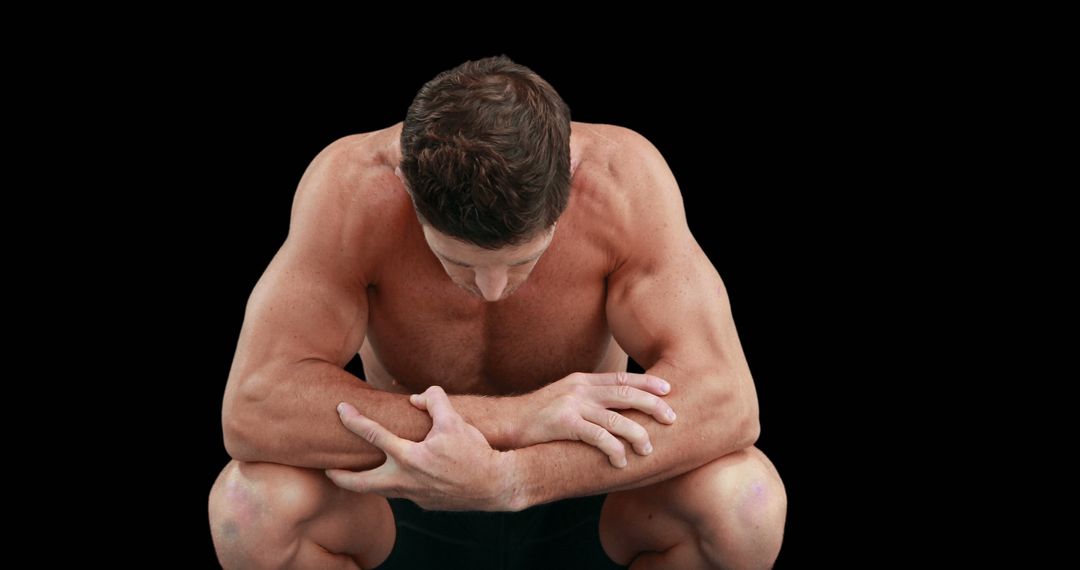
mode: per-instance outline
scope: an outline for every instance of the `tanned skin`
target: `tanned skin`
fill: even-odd
[[[398,168],[400,126],[337,140],[316,157],[302,178],[293,205],[289,236],[251,294],[224,399],[223,422],[226,447],[232,457],[210,493],[210,519],[218,556],[224,567],[373,567],[387,557],[394,542],[393,518],[384,497],[407,497],[428,510],[514,510],[571,497],[608,493],[601,519],[601,540],[611,559],[634,568],[768,567],[776,559],[787,509],[783,484],[770,461],[754,445],[760,430],[755,386],[737,335],[723,281],[690,232],[676,180],[655,145],[627,128],[574,122],[571,137],[572,196],[558,223],[521,246],[485,251],[419,223]],[[359,352],[364,364],[364,382],[342,369]],[[645,374],[626,373],[628,355],[645,368]]]

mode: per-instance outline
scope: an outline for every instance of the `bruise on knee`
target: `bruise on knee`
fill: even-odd
[[[713,496],[712,501],[703,501],[702,506],[710,510],[710,514],[703,513],[699,536],[702,550],[710,560],[725,561],[729,564],[754,566],[771,564],[779,550],[782,540],[786,516],[786,494],[783,484],[771,466],[751,457],[728,465],[726,469],[719,469],[708,478],[712,482]]]
[[[237,538],[239,533],[238,526],[236,521],[227,519],[227,520],[220,522],[219,527],[220,536],[226,541],[231,542]]]
[[[254,528],[265,509],[263,502],[256,491],[252,487],[252,482],[248,481],[237,473],[233,472],[224,477],[215,491],[210,510],[211,528],[215,541],[220,549],[229,545],[235,546],[242,542],[243,537]]]
[[[738,495],[736,508],[740,521],[749,528],[759,528],[772,524],[780,503],[787,504],[783,488],[767,477],[759,477],[749,481]]]

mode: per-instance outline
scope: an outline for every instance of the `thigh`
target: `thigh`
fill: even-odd
[[[616,562],[625,564],[640,552],[663,552],[691,537],[696,537],[703,526],[716,518],[717,513],[732,506],[741,486],[749,480],[748,474],[755,474],[760,478],[779,479],[775,469],[762,452],[755,447],[750,447],[720,458],[674,478],[652,485],[610,494],[601,513],[600,536],[604,547]]]
[[[627,565],[641,552],[663,552],[680,543],[690,529],[686,521],[676,515],[673,503],[677,502],[680,476],[667,481],[625,491],[610,493],[604,503],[599,520],[599,536],[604,549],[616,563]]]

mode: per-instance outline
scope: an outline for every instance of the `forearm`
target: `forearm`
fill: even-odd
[[[625,490],[660,482],[697,468],[715,459],[753,444],[758,434],[756,397],[746,393],[745,382],[737,382],[716,373],[685,371],[661,361],[646,372],[668,380],[672,386],[672,392],[664,398],[679,416],[674,424],[664,425],[637,411],[621,411],[622,415],[638,423],[648,431],[654,452],[646,456],[634,454],[627,443],[627,467],[619,469],[611,466],[606,456],[595,447],[576,441],[560,441],[545,443],[512,451],[509,463],[515,471],[516,487],[514,505],[517,509],[565,498]],[[725,386],[720,389],[707,386]]]
[[[423,441],[431,427],[430,415],[410,405],[407,395],[378,390],[331,363],[315,361],[306,361],[261,378],[252,378],[227,394],[223,411],[223,424],[227,450],[233,458],[244,461],[259,461],[322,469],[334,468],[358,470],[373,468],[383,462],[385,454],[345,428],[336,411],[338,402],[347,402],[400,437],[414,441]],[[451,396],[452,404],[468,422],[477,427],[493,447],[502,447],[506,430],[500,424],[501,415],[492,412],[497,398],[474,396]]]

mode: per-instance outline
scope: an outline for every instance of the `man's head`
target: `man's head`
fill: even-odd
[[[400,173],[433,251],[443,241],[473,250],[469,260],[475,267],[520,262],[514,254],[536,253],[549,243],[555,223],[567,206],[570,183],[570,110],[550,85],[535,73],[503,56],[470,61],[438,75],[422,87],[409,108],[402,128]]]

